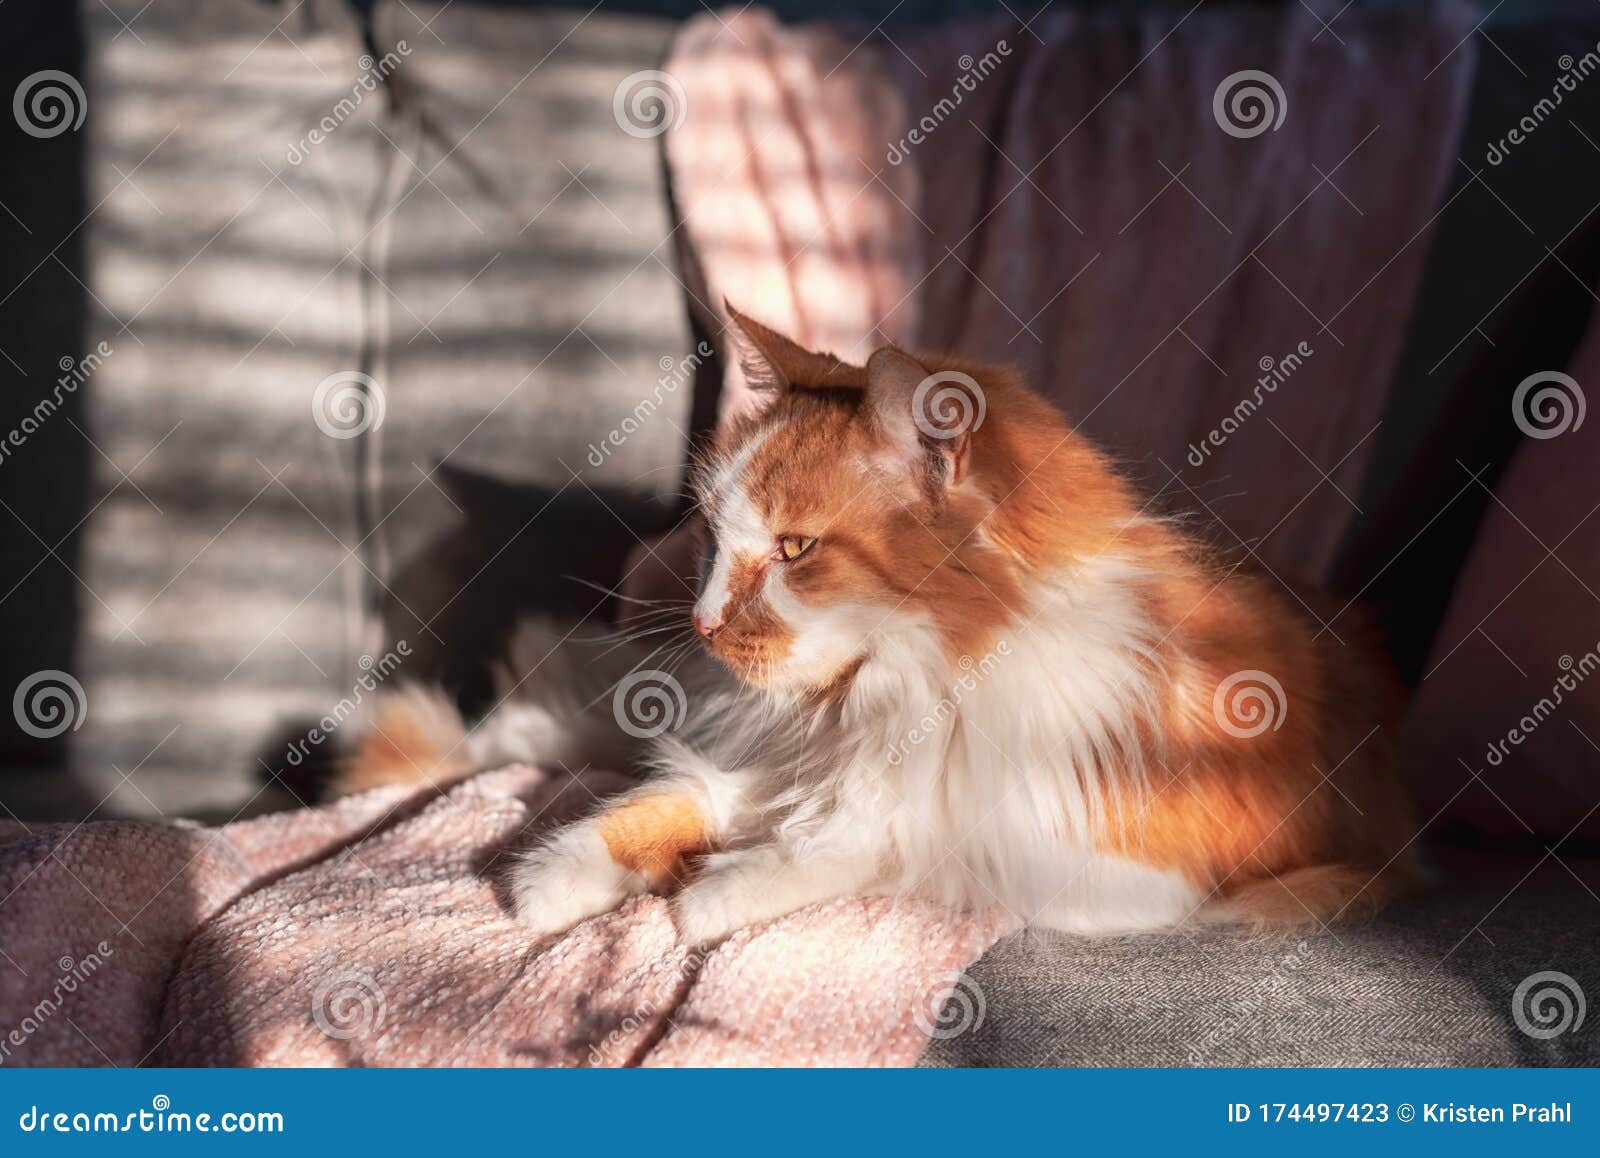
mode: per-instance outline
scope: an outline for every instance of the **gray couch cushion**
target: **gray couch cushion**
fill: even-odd
[[[1600,1029],[1581,1011],[1600,985],[1600,863],[1550,856],[1544,858],[1453,856],[1440,864],[1439,882],[1431,892],[1396,906],[1371,923],[1289,936],[1247,937],[1222,931],[1095,940],[1030,931],[1002,940],[960,980],[922,1063],[929,1066],[1600,1065]],[[1531,981],[1513,1009],[1520,984],[1547,971],[1566,976]],[[1519,1028],[1519,1021],[1541,1034],[1568,1023],[1563,1031],[1543,1038]]]

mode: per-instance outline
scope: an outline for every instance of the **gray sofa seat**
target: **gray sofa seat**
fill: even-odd
[[[1600,861],[1563,857],[1559,849],[1541,856],[1454,853],[1436,857],[1437,883],[1433,890],[1396,905],[1371,922],[1291,935],[1243,936],[1220,930],[1095,940],[1030,930],[999,941],[955,986],[962,1007],[948,1011],[921,1062],[928,1066],[1483,1066],[1600,1064],[1600,1031],[1584,1013],[1587,998],[1600,990]]]

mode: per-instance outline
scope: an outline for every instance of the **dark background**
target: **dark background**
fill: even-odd
[[[598,469],[587,450],[693,340],[667,237],[672,217],[656,141],[618,141],[609,100],[620,77],[658,64],[677,23],[706,10],[700,3],[584,5],[192,2],[73,4],[12,0],[0,8],[0,94],[44,68],[81,80],[88,108],[82,129],[41,141],[0,120],[0,427],[13,428],[60,377],[59,367],[106,341],[115,351],[53,418],[0,465],[0,692],[47,668],[73,674],[89,705],[77,730],[40,740],[0,711],[0,806],[21,817],[200,815],[219,818],[290,802],[278,741],[344,694],[401,612],[423,621],[420,664],[470,700],[481,691],[495,625],[515,606],[590,611],[605,602],[578,579],[609,584],[629,546],[675,514],[693,415],[687,393]],[[1484,384],[1564,362],[1586,328],[1600,276],[1600,227],[1587,213],[1600,180],[1600,151],[1548,130],[1534,135],[1489,192],[1461,168],[1433,234],[1408,336],[1357,526],[1339,554],[1336,586],[1374,599],[1401,675],[1415,682],[1488,497],[1482,490],[1449,504],[1465,461],[1492,485],[1520,437]],[[1481,168],[1481,148],[1549,90],[1548,61],[1600,39],[1600,5],[1570,2],[1488,4],[1461,154]],[[391,409],[381,444],[358,447],[325,437],[306,421],[305,396],[332,368],[380,371]],[[349,86],[349,58],[400,35],[417,49],[400,89],[372,101],[297,166],[284,153]],[[1034,8],[982,3],[768,3],[784,19],[847,17],[868,28]],[[1600,84],[1571,96],[1563,116],[1600,127]],[[1475,318],[1483,341],[1452,345]],[[1528,226],[1506,229],[1508,207]]]

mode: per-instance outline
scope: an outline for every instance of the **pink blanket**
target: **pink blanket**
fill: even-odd
[[[538,827],[575,814],[624,782],[612,774],[570,776],[514,766],[475,777],[440,796],[382,789],[326,807],[211,828],[101,823],[0,828],[0,1064],[327,1065],[904,1065],[913,1062],[946,1016],[977,1017],[982,999],[959,974],[1002,930],[924,905],[859,899],[820,906],[700,950],[677,939],[663,900],[645,897],[580,927],[553,945],[537,945],[509,917],[499,882],[507,857]]]

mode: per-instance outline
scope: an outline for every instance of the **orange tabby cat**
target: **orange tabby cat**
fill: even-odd
[[[695,479],[710,542],[692,622],[718,667],[683,679],[685,718],[650,745],[648,782],[527,852],[513,880],[519,918],[540,934],[557,933],[646,889],[670,889],[681,932],[702,942],[817,901],[865,892],[918,895],[965,907],[1002,907],[1026,922],[1091,934],[1168,927],[1199,919],[1272,924],[1323,922],[1373,909],[1413,878],[1408,808],[1390,767],[1391,681],[1370,650],[1321,636],[1296,599],[1147,511],[1109,462],[1011,371],[880,348],[863,368],[809,350],[730,310],[748,342],[751,376],[765,386],[766,408],[723,433]],[[450,709],[412,693],[386,704],[380,741],[370,737],[347,770],[351,786],[410,776],[399,761],[432,778],[508,759],[581,759],[573,729],[595,731],[595,719],[526,700],[507,703],[468,735]]]

